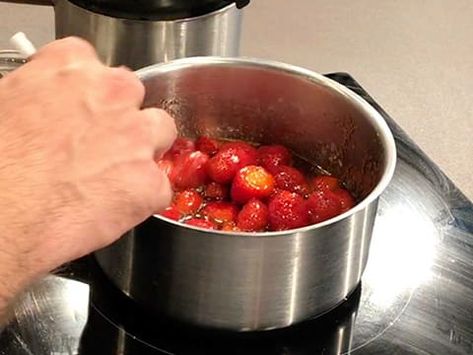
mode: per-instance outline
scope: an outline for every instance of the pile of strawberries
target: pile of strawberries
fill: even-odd
[[[221,141],[203,136],[194,141],[187,138],[178,138],[170,149],[157,163],[168,175],[175,192],[171,206],[161,212],[162,216],[194,226],[216,230],[252,232],[288,230],[324,221],[348,210],[354,205],[354,198],[341,184],[337,178],[327,175],[307,176],[292,165],[294,159],[288,149],[280,145],[264,145],[257,147],[243,141]]]

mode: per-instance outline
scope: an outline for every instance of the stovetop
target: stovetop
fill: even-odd
[[[327,75],[360,94],[382,114],[394,133],[398,151],[397,168],[392,182],[381,198],[367,268],[360,285],[347,301],[326,315],[283,330],[242,334],[194,328],[151,315],[128,299],[111,285],[90,256],[67,265],[39,282],[20,299],[15,309],[15,319],[0,335],[0,355],[45,354],[143,354],[338,354],[342,353],[371,354],[473,354],[473,205],[362,88],[351,76],[341,73]]]

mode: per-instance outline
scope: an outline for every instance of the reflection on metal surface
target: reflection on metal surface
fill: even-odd
[[[289,328],[290,336],[284,335],[257,334],[249,345],[221,336],[207,338],[191,337],[187,333],[162,330],[141,311],[129,304],[130,300],[116,290],[112,295],[98,294],[100,288],[91,284],[91,301],[96,306],[89,306],[88,285],[63,278],[49,277],[32,289],[16,310],[17,318],[0,336],[0,355],[87,354],[139,355],[164,354],[262,354],[299,355],[352,353],[357,354],[473,354],[473,206],[391,121],[396,134],[399,151],[399,161],[394,179],[380,203],[368,265],[361,287],[361,298],[350,300],[306,328]],[[340,75],[336,78],[357,90],[361,90],[349,76]],[[111,285],[99,279],[98,285]],[[87,269],[94,274],[94,269],[87,265]],[[118,303],[120,294],[124,303]]]
[[[0,78],[1,78],[10,72],[24,64],[26,61],[21,55],[18,51],[12,50],[0,50]]]
[[[367,284],[374,286],[370,300],[373,304],[386,308],[393,302],[398,294],[416,287],[427,281],[432,275],[432,268],[435,257],[436,249],[440,236],[440,232],[433,219],[427,211],[438,211],[440,206],[436,205],[435,200],[431,199],[423,202],[430,205],[419,206],[423,201],[421,197],[432,193],[428,186],[419,184],[409,166],[401,162],[397,169],[398,181],[402,183],[392,185],[381,199],[379,215],[375,227],[375,233],[382,238],[374,238],[371,248],[370,268],[366,272],[364,280]],[[409,200],[397,199],[393,197],[409,195]],[[416,201],[415,205],[411,200]]]
[[[134,20],[108,16],[88,10],[74,4],[68,0],[56,0],[55,5],[56,38],[61,38],[72,35],[82,37],[92,43],[97,50],[100,57],[106,64],[112,66],[125,65],[133,69],[138,69],[148,65],[172,60],[178,58],[203,55],[233,56],[238,55],[239,49],[241,18],[241,11],[233,4],[206,15],[179,20],[159,21]]]
[[[15,319],[12,325],[16,329],[12,338],[18,343],[24,354],[74,354],[79,345],[79,341],[87,319],[89,303],[89,286],[83,283],[54,276],[49,276],[35,285],[24,295],[15,309]],[[4,354],[16,354],[16,352],[4,352]]]

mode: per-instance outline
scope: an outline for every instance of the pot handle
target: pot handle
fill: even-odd
[[[4,2],[22,4],[37,5],[48,6],[52,6],[54,5],[54,1],[52,0],[0,0],[0,2]]]

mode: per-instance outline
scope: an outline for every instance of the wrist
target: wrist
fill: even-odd
[[[0,236],[0,325],[8,318],[8,310],[14,300],[33,280],[39,276],[39,273],[34,271],[30,263],[26,254],[22,253],[20,248],[8,238],[4,236]]]

